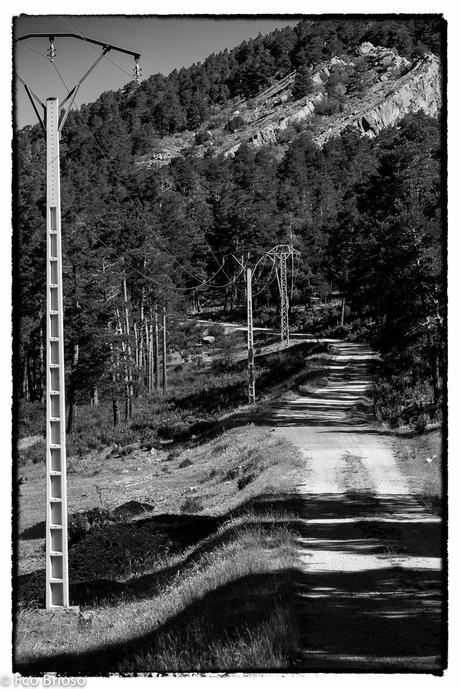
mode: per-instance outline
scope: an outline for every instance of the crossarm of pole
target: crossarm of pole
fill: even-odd
[[[15,41],[21,41],[33,38],[46,38],[50,39],[59,38],[73,38],[91,43],[95,45],[99,45],[105,49],[112,50],[130,55],[137,61],[140,59],[141,54],[139,53],[122,48],[103,42],[75,33],[31,33],[16,38]]]
[[[80,87],[84,81],[106,55],[111,50],[130,55],[135,59],[136,75],[139,71],[139,65],[140,53],[135,52],[93,39],[74,33],[58,33],[38,34],[28,34],[15,38],[16,42],[22,41],[33,38],[48,38],[53,48],[55,38],[73,38],[97,45],[102,46],[102,51],[98,58],[90,67],[70,91],[60,105],[63,106],[68,103],[66,108],[62,107],[60,115],[58,128],[61,132]],[[31,95],[38,99],[20,77],[18,77],[24,85],[39,120],[43,128],[44,125],[38,113]]]

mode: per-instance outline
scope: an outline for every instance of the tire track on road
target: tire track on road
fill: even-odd
[[[336,354],[329,363],[327,384],[313,392],[307,392],[285,402],[274,411],[272,421],[278,431],[295,444],[305,458],[305,473],[297,489],[303,505],[303,513],[300,521],[298,602],[301,625],[301,644],[297,652],[297,667],[312,671],[401,671],[438,672],[441,666],[441,549],[440,520],[411,496],[409,484],[397,465],[390,441],[367,422],[364,413],[357,414],[357,404],[369,406],[372,383],[371,367],[379,357],[368,347],[357,343],[335,342]]]

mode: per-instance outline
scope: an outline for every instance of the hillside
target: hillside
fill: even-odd
[[[37,125],[16,132],[14,143],[13,324],[13,438],[15,538],[15,670],[25,675],[49,672],[81,674],[274,671],[442,673],[446,665],[443,563],[445,558],[442,435],[447,362],[445,257],[446,189],[444,106],[441,84],[445,26],[438,15],[375,19],[365,15],[354,19],[302,19],[296,27],[259,37],[165,76],[155,74],[71,111],[63,129],[59,154],[46,164],[44,135]],[[62,222],[62,283],[57,209],[47,210],[46,185],[60,174]],[[66,608],[66,532],[69,546],[69,602],[80,610]],[[56,609],[42,611],[50,597]]]
[[[446,355],[444,341],[445,314],[442,193],[443,133],[440,127],[443,21],[435,15],[420,19],[301,20],[297,26],[251,40],[166,76],[154,73],[137,86],[134,82],[70,113],[61,138],[61,170],[66,352],[70,431],[75,407],[99,399],[114,406],[114,423],[121,424],[117,404],[127,399],[126,366],[131,369],[135,399],[152,394],[154,322],[165,308],[168,355],[172,364],[206,361],[200,332],[186,318],[209,310],[235,320],[245,319],[245,291],[240,262],[255,266],[262,255],[279,242],[291,242],[300,253],[298,270],[289,272],[292,327],[301,331],[367,338],[389,360],[390,387],[382,381],[379,414],[385,419],[395,416],[388,399],[400,400],[396,416],[426,423],[439,416]],[[15,366],[17,403],[43,404],[45,323],[44,138],[38,126],[23,128],[15,139],[17,181],[14,246],[15,258],[14,293],[20,297],[20,318],[16,322],[17,356]],[[260,261],[254,288],[254,324],[278,328],[279,289],[269,261]],[[193,425],[177,395],[201,400],[202,384],[183,385],[178,370],[169,400],[159,403],[149,433],[156,437],[161,426]],[[226,408],[235,395],[231,385],[242,385],[240,370],[222,398],[218,394],[211,410]],[[228,346],[220,339],[221,361]]]
[[[359,48],[357,58],[335,57],[311,70],[309,94],[297,99],[293,93],[298,73],[294,72],[280,79],[253,98],[238,101],[233,108],[222,108],[223,115],[228,119],[222,127],[214,127],[212,119],[202,124],[198,133],[186,132],[170,137],[163,137],[152,154],[145,154],[139,163],[143,165],[167,165],[173,157],[190,150],[196,156],[222,153],[226,156],[233,156],[243,142],[257,148],[269,144],[286,144],[296,135],[298,126],[311,129],[315,143],[321,146],[350,126],[370,137],[376,136],[384,128],[395,124],[407,114],[421,111],[430,116],[437,117],[441,106],[440,62],[437,56],[430,54],[411,60],[401,57],[394,50],[363,43]],[[231,132],[233,121],[237,131]]]

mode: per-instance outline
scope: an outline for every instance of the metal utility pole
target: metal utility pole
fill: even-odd
[[[46,301],[47,325],[46,410],[46,551],[46,607],[69,607],[68,570],[67,516],[66,453],[65,414],[65,372],[64,349],[61,227],[60,198],[59,121],[59,106],[56,98],[48,98],[46,102],[45,116],[47,159],[47,297]]]
[[[267,254],[274,263],[277,274],[280,297],[281,342],[283,347],[289,346],[289,300],[287,282],[287,260],[290,256],[293,262],[296,256],[300,256],[300,252],[293,248],[292,244],[281,244],[272,248]]]
[[[59,138],[63,127],[81,84],[109,50],[113,49],[132,55],[135,59],[135,76],[139,81],[140,71],[138,63],[140,55],[74,34],[29,34],[16,38],[16,42],[32,38],[47,38],[50,45],[48,55],[52,63],[56,55],[54,44],[55,37],[72,37],[102,46],[102,53],[62,102],[60,107],[57,98],[49,97],[44,105],[18,74],[19,81],[23,84],[46,137],[47,164],[46,189],[47,260],[46,277],[46,434],[46,608],[69,608],[66,457],[65,400],[65,375],[61,227]]]
[[[167,343],[166,320],[166,308],[167,307],[163,306],[163,334],[162,332],[163,338],[163,358],[162,362],[163,366],[163,393],[165,394],[167,390]]]
[[[252,269],[247,267],[247,336],[248,358],[248,396],[249,404],[255,404],[255,378],[254,355],[253,330],[252,296]]]

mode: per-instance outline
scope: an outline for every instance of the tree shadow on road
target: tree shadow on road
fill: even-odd
[[[226,515],[225,519],[252,512],[254,525],[273,529],[273,521],[267,520],[267,511],[278,516],[296,536],[301,556],[298,567],[279,571],[260,573],[232,581],[208,593],[145,635],[83,653],[51,655],[15,669],[27,674],[48,671],[77,674],[102,674],[120,670],[153,672],[166,669],[155,665],[160,650],[174,638],[180,646],[194,649],[189,630],[208,626],[217,642],[236,638],[246,629],[267,620],[275,605],[288,606],[295,618],[296,635],[283,669],[311,672],[423,672],[439,674],[445,665],[446,610],[443,595],[445,588],[445,572],[437,568],[435,559],[444,555],[445,548],[438,520],[406,495],[350,494],[266,495],[251,499]],[[170,540],[182,533],[182,545],[194,542],[197,547],[175,565],[149,573],[136,575],[122,583],[107,577],[74,581],[71,587],[74,603],[90,604],[109,595],[113,604],[126,599],[134,600],[151,597],[182,569],[237,536],[238,527],[216,518],[207,518],[206,522],[191,516],[162,515],[140,521],[145,529],[145,546],[155,529]],[[309,554],[325,551],[351,558],[356,564],[339,570],[308,567]],[[233,667],[193,667],[193,651],[167,669],[171,671],[218,670],[232,671]],[[119,538],[119,532],[102,530],[95,545]],[[379,567],[366,567],[367,556],[382,560]],[[30,588],[30,580],[22,585]]]

